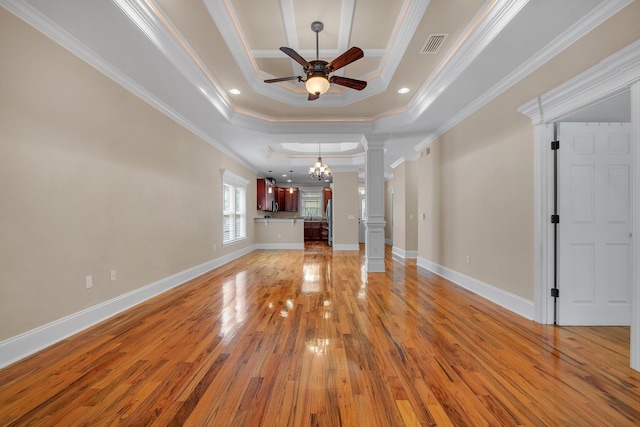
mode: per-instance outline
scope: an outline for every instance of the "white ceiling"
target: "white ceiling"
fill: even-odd
[[[385,173],[392,174],[391,166],[415,156],[428,143],[531,72],[592,28],[628,4],[631,0],[329,0],[318,2],[295,0],[0,0],[0,4],[181,124],[259,174],[279,177],[293,169],[295,182],[306,183],[304,178],[320,147],[324,160],[336,171],[364,171],[363,142],[373,139],[385,140]],[[320,59],[330,61],[354,45],[363,49],[365,57],[339,70],[336,74],[367,81],[368,85],[362,92],[335,85],[317,101],[309,101],[302,82],[265,83],[263,79],[302,75],[302,67],[279,50],[282,45],[292,48],[308,60],[315,59],[315,35],[309,25],[317,19],[325,24],[319,36]],[[445,41],[436,53],[424,54],[420,51],[431,34],[446,34]],[[410,89],[405,95],[397,93],[402,86]],[[240,95],[231,94],[230,89],[239,89]]]

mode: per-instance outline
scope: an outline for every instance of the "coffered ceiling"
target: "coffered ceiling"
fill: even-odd
[[[501,93],[632,0],[322,0],[139,0],[0,0],[0,4],[147,102],[259,174],[279,176],[293,169],[296,182],[304,182],[306,171],[321,150],[325,161],[336,171],[364,171],[364,143],[372,138],[385,140],[385,173],[392,173],[391,165],[415,157],[418,151],[436,137]],[[316,60],[316,35],[311,29],[312,21],[323,21],[324,29],[318,34],[320,59],[330,61],[354,45],[364,50],[364,57],[337,71],[338,75],[367,81],[366,89],[359,91],[332,84],[329,92],[310,102],[302,82],[292,81],[268,84],[263,81],[274,77],[305,76],[301,66],[278,49],[283,46],[290,47],[307,60]]]

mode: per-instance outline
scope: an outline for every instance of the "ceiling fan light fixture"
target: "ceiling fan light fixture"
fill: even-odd
[[[330,87],[330,83],[326,76],[321,72],[315,72],[306,80],[305,85],[306,89],[310,94],[321,95],[326,93]]]

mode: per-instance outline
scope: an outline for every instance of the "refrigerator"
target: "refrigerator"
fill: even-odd
[[[328,227],[328,244],[329,246],[333,246],[333,232],[332,203],[333,201],[330,199],[327,204],[326,212],[326,216]]]

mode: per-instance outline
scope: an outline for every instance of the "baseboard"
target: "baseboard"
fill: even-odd
[[[351,250],[359,250],[359,244],[335,244],[334,242],[333,249],[334,250],[344,251]]]
[[[419,252],[415,251],[405,251],[405,250],[395,246],[393,246],[392,249],[392,255],[398,257],[402,259],[413,259],[417,258]]]
[[[255,245],[255,249],[271,250],[286,249],[300,249],[304,250],[304,243],[259,243]]]
[[[455,271],[422,258],[418,257],[417,262],[418,268],[423,268],[441,276],[450,281],[480,296],[517,314],[530,320],[534,320],[534,303],[521,297],[503,290],[474,278]]]
[[[255,244],[240,250],[193,267],[99,304],[72,314],[47,324],[0,342],[0,368],[7,366],[15,362],[41,350],[147,300],[163,293],[207,272],[211,271],[256,249]]]

